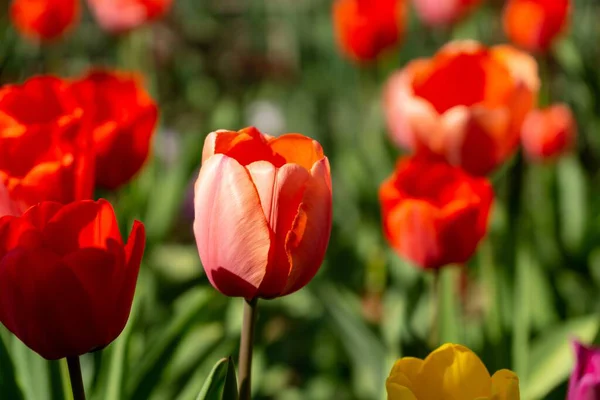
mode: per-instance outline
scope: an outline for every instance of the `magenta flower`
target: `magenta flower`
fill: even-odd
[[[588,347],[576,341],[573,344],[576,357],[576,363],[569,382],[569,387],[567,400],[593,400],[600,399],[600,348]]]

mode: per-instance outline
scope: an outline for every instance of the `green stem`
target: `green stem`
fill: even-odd
[[[85,400],[86,398],[83,383],[81,371],[80,361],[78,356],[73,357],[67,357],[67,362],[73,396],[73,400]]]
[[[239,377],[240,381],[239,386],[239,400],[251,400],[251,371],[254,333],[257,314],[257,297],[249,301],[244,299],[244,310],[243,323],[241,335],[239,361]]]

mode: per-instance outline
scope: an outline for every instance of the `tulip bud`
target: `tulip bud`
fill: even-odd
[[[201,261],[212,285],[227,296],[238,296],[250,299],[257,297],[272,298],[289,294],[305,286],[314,276],[322,263],[330,235],[332,219],[332,195],[329,164],[319,143],[299,134],[288,134],[275,138],[261,134],[256,128],[247,128],[237,132],[221,130],[211,133],[205,141],[202,166],[195,187],[195,212],[194,231]]]
[[[29,347],[47,360],[78,356],[105,347],[121,333],[128,319],[145,244],[144,226],[136,220],[126,245],[122,240],[112,206],[105,200],[94,201],[86,200],[63,205],[52,202],[43,202],[30,208],[21,217],[5,216],[0,219],[0,322]]]

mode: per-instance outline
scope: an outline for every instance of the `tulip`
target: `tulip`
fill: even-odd
[[[58,39],[74,26],[79,18],[80,12],[79,0],[13,0],[10,9],[10,18],[16,29],[23,35],[32,39],[46,41]]]
[[[476,250],[478,244],[486,233],[489,214],[493,199],[493,190],[491,184],[484,178],[471,177],[460,168],[450,166],[446,163],[419,157],[400,159],[393,175],[383,182],[379,191],[382,213],[384,234],[391,245],[399,254],[425,269],[436,269],[448,264],[466,262]]]
[[[259,297],[272,298],[289,294],[305,286],[314,276],[322,263],[330,235],[332,219],[332,194],[329,163],[318,142],[299,134],[286,134],[276,138],[264,135],[255,128],[247,128],[237,132],[221,130],[209,134],[204,145],[202,166],[195,187],[195,212],[194,231],[200,258],[210,281],[215,288],[227,296],[238,296],[250,299]]]
[[[28,79],[23,85],[6,85],[0,88],[0,137],[15,137],[27,133],[56,136],[71,140],[78,136],[81,128],[81,122],[83,111],[73,93],[69,82],[52,76],[39,76]]]
[[[336,0],[333,7],[333,22],[338,43],[343,53],[356,62],[364,62],[374,60],[383,52],[394,48],[400,41],[403,35],[406,22],[406,0]]]
[[[445,400],[450,399],[473,400],[519,400],[520,396],[519,385],[519,379],[512,371],[504,369],[498,371],[491,376],[485,366],[476,354],[466,347],[455,344],[444,344],[427,356],[424,360],[411,357],[400,358],[394,365],[386,382],[388,400]]]
[[[416,12],[421,20],[430,26],[447,25],[454,23],[471,11],[482,1],[480,0],[413,0]]]
[[[509,39],[516,44],[530,51],[547,51],[552,44],[556,39],[567,27],[570,4],[570,0],[509,0],[505,6],[503,18],[504,31]]]
[[[0,138],[0,182],[6,186],[11,197],[21,211],[41,201],[54,201],[66,203],[76,200],[88,199],[92,197],[94,173],[92,149],[88,146],[75,146],[63,143],[59,144],[51,136],[28,134],[24,136]]]
[[[539,88],[536,62],[532,57],[509,46],[496,46],[489,49],[474,41],[456,41],[445,45],[433,58],[415,60],[389,78],[384,93],[384,106],[388,127],[393,140],[400,146],[419,153],[428,153],[437,155],[475,175],[484,175],[491,172],[515,152],[518,146],[521,125],[526,115],[534,106]]]
[[[140,76],[126,73],[94,70],[73,83],[73,90],[84,110],[83,123],[85,130],[91,132],[95,152],[96,184],[109,189],[114,189],[126,183],[141,169],[148,157],[153,133],[156,125],[158,114],[157,106],[145,89]]]
[[[97,202],[86,200],[63,205],[52,202],[43,202],[30,208],[21,217],[7,216],[0,218],[0,322],[29,347],[46,359],[73,357],[104,348],[120,334],[128,319],[145,243],[144,225],[136,221],[126,244],[122,240],[112,206],[105,199]]]
[[[521,138],[524,150],[529,159],[534,160],[543,160],[553,158],[568,150],[572,145],[575,140],[576,134],[576,125],[571,110],[567,105],[562,104],[558,104],[542,110],[534,110],[529,113],[523,124],[521,134]]]
[[[569,381],[567,400],[594,400],[600,398],[600,348],[588,347],[578,342],[573,343],[576,359],[576,364]]]
[[[132,30],[144,24],[158,19],[164,16],[172,6],[173,0],[87,0],[88,5],[100,26],[106,31],[117,34]]]

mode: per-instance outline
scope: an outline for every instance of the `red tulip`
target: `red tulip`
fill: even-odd
[[[107,31],[114,33],[120,33],[134,29],[148,22],[153,21],[162,17],[168,12],[174,0],[87,0],[89,6],[97,21],[101,27]]]
[[[570,0],[509,0],[505,7],[503,19],[505,33],[512,42],[530,51],[546,51],[557,37],[561,33],[566,29],[568,22],[568,17],[570,6]]]
[[[452,24],[474,9],[482,0],[413,0],[414,5],[420,19],[427,24],[432,26]]]
[[[486,235],[489,212],[493,201],[493,190],[491,184],[484,178],[471,177],[461,169],[444,163],[414,157],[400,160],[393,175],[381,184],[379,194],[382,210],[384,234],[393,248],[401,255],[423,268],[436,269],[451,263],[464,263],[473,255],[479,242]]]
[[[247,128],[237,132],[221,130],[210,134],[205,141],[202,166],[195,187],[195,214],[194,231],[201,261],[212,285],[227,296],[238,296],[250,299],[257,297],[272,298],[289,294],[305,286],[317,272],[323,260],[330,235],[332,219],[332,196],[329,163],[318,142],[299,134],[288,134],[275,138],[261,134],[256,128]]]
[[[122,240],[112,206],[106,200],[75,202],[64,206],[53,202],[44,202],[32,207],[20,217],[6,216],[0,218],[0,321],[29,347],[47,359],[54,359],[77,356],[105,347],[115,339],[123,329],[128,319],[145,244],[144,225],[136,221],[126,244]]]
[[[370,61],[378,57],[383,51],[392,49],[399,43],[404,31],[406,12],[406,0],[336,0],[333,7],[333,20],[338,43],[342,51],[351,59],[358,62]]]
[[[474,41],[451,42],[442,48],[433,58],[414,60],[390,78],[386,86],[384,97],[384,107],[391,137],[401,146],[420,153],[433,153],[475,175],[486,175],[512,155],[518,146],[520,127],[526,115],[532,108],[536,100],[539,87],[536,62],[533,58],[508,46],[497,46],[489,49]]]
[[[6,186],[10,195],[22,210],[41,201],[55,201],[67,203],[76,200],[92,198],[94,177],[93,151],[85,137],[80,135],[81,120],[82,112],[66,83],[54,77],[37,77],[29,80],[23,85],[7,85],[0,90],[0,182]]]
[[[79,0],[13,0],[10,9],[10,15],[12,22],[18,31],[25,36],[38,40],[53,40],[60,37],[73,27],[79,18],[80,12]]]
[[[576,125],[571,110],[567,105],[562,104],[558,104],[542,110],[534,110],[529,113],[522,127],[521,137],[524,150],[529,159],[536,160],[542,160],[552,158],[557,156],[569,149],[572,145],[576,136]]]
[[[52,76],[38,76],[28,79],[23,85],[6,85],[0,88],[0,136],[4,137],[11,136],[16,136],[28,133],[56,136],[71,140],[78,136],[81,127],[82,109],[73,93],[69,82]]]
[[[95,70],[73,83],[73,89],[84,110],[84,129],[92,133],[96,156],[96,184],[105,188],[114,189],[129,181],[141,168],[148,157],[153,133],[157,122],[158,110],[156,105],[144,88],[141,77],[133,74]]]

